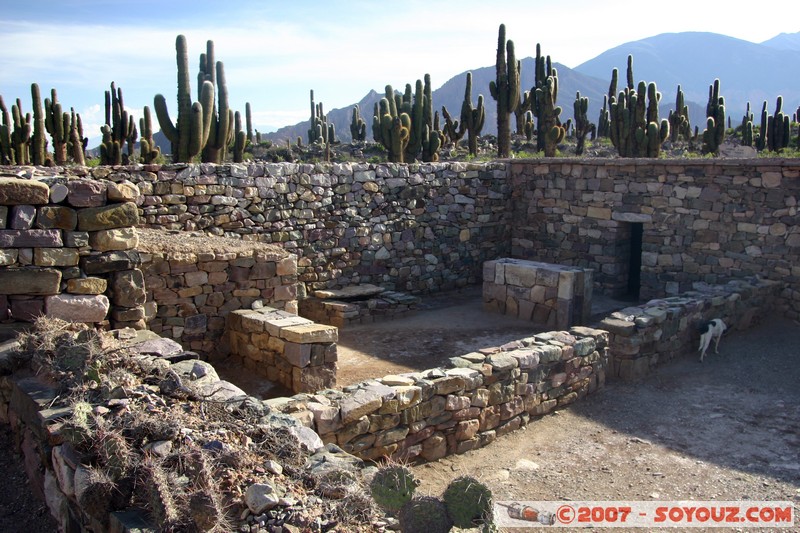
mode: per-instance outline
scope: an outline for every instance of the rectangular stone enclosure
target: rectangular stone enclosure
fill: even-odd
[[[504,258],[483,263],[483,299],[484,307],[487,311],[510,315],[539,324],[564,329],[577,325],[584,325],[589,321],[591,314],[592,284],[592,270],[575,267],[551,264],[518,259]]]

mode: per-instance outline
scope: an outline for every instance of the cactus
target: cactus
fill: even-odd
[[[403,506],[399,514],[400,529],[402,533],[446,533],[450,531],[453,525],[446,511],[445,504],[439,498],[427,496],[412,499]]]
[[[186,40],[182,34],[176,38],[176,56],[178,71],[178,115],[176,124],[173,124],[169,116],[165,98],[162,94],[157,94],[154,99],[154,106],[160,127],[172,145],[173,162],[189,162],[195,157],[200,154],[208,139],[210,130],[214,96],[214,85],[209,81],[204,81],[200,90],[200,101],[192,103]]]
[[[245,108],[246,126],[246,140],[249,145],[253,144],[254,138],[252,120],[251,106],[249,102],[246,102]]]
[[[31,86],[31,90],[33,105],[33,126],[32,141],[30,147],[29,146],[32,165],[40,165],[42,166],[47,164],[46,142],[45,135],[45,118],[38,84],[34,83]]]
[[[535,129],[535,123],[532,111],[527,111],[525,116],[524,127],[524,134],[526,138],[529,142],[532,140]]]
[[[535,91],[536,97],[534,107],[537,118],[537,125],[538,131],[537,146],[541,143],[544,148],[545,157],[555,157],[557,146],[563,139],[566,132],[560,123],[559,116],[561,112],[561,108],[555,105],[558,89],[557,73],[552,68],[552,75],[548,76],[542,87],[537,87]]]
[[[177,501],[176,492],[170,481],[168,474],[161,465],[148,457],[143,465],[149,481],[141,486],[147,493],[148,508],[154,521],[165,531],[175,526],[180,522],[181,516]]]
[[[238,163],[243,162],[244,158],[244,151],[248,143],[245,132],[242,128],[241,112],[235,111],[234,128],[233,160],[233,162]]]
[[[483,95],[478,95],[477,106],[473,107],[471,98],[472,88],[472,73],[467,71],[466,78],[465,96],[463,100],[460,119],[461,119],[461,127],[467,132],[468,140],[468,147],[470,155],[477,156],[477,141],[485,121],[485,112]]]
[[[604,95],[603,103],[598,120],[597,131],[597,137],[609,137],[610,129],[610,122],[608,106],[608,96]]]
[[[18,98],[12,108],[13,131],[11,137],[13,156],[17,165],[30,165],[30,140],[32,128],[32,118],[30,113],[23,114],[21,100]]]
[[[15,163],[13,146],[11,138],[11,134],[13,126],[8,110],[0,94],[0,114],[2,117],[2,123],[0,123],[0,164],[7,165],[12,165]]]
[[[360,114],[360,107],[356,104],[353,109],[350,127],[352,141],[362,143],[366,141],[366,124]]]
[[[138,139],[138,131],[133,116],[129,116],[128,121],[126,141],[127,145],[127,154],[123,154],[123,163],[126,164],[133,162],[135,150],[135,145]]]
[[[654,82],[647,84],[643,81],[639,82],[638,86],[634,91],[633,84],[633,63],[632,56],[628,55],[627,83],[629,85],[616,96],[610,98],[610,139],[621,157],[657,157],[660,152],[660,146],[669,134],[669,122],[665,119],[659,121],[658,114],[658,104],[662,95],[658,92]],[[612,82],[610,90],[616,86],[617,70],[612,71]]]
[[[514,112],[519,102],[519,81],[513,41],[506,41],[505,34],[505,25],[501,24],[499,28],[496,64],[496,79],[490,82],[490,94],[497,101],[498,158],[505,158],[510,156],[510,114]]]
[[[380,468],[375,474],[370,484],[370,491],[373,498],[380,507],[389,512],[396,513],[408,502],[412,499],[415,489],[420,484],[407,467],[400,465],[390,465]]]
[[[767,101],[764,101],[762,107],[759,133],[755,135],[754,142],[756,150],[763,151],[767,147],[767,143],[766,139],[768,130],[768,120]]]
[[[691,126],[689,121],[688,108],[685,104],[685,97],[680,85],[677,86],[675,109],[670,111],[668,118],[668,122],[670,126],[670,140],[675,143],[681,134],[687,142],[691,134]]]
[[[590,134],[594,135],[596,128],[594,124],[589,122],[587,114],[588,110],[588,97],[581,97],[579,90],[573,105],[574,110],[576,147],[575,155],[581,155],[584,150],[586,136]]]
[[[153,163],[160,155],[160,149],[154,142],[152,124],[150,109],[148,106],[144,106],[143,115],[139,122],[141,132],[140,149],[140,154],[142,163],[147,164]]]
[[[375,140],[383,145],[388,150],[388,158],[390,162],[403,162],[406,149],[409,139],[409,131],[411,124],[411,118],[407,113],[398,111],[398,101],[395,97],[394,91],[391,85],[387,85],[385,89],[385,96],[375,107],[375,113],[373,117],[373,135]]]
[[[493,503],[491,490],[484,484],[469,476],[462,476],[451,481],[444,493],[443,498],[447,508],[447,512],[456,527],[463,528],[473,528],[491,516]]]
[[[789,116],[783,113],[782,108],[783,101],[782,96],[777,96],[776,109],[774,114],[768,117],[766,138],[768,150],[776,152],[780,152],[785,148],[789,146],[790,136],[790,123]]]
[[[445,120],[445,126],[443,132],[445,135],[447,142],[457,146],[466,131],[462,122],[455,120],[454,121],[444,105],[442,108],[442,114]]]
[[[210,116],[209,134],[201,155],[201,161],[206,162],[220,164],[225,160],[227,148],[233,139],[233,130],[234,112],[229,108],[227,87],[224,71],[224,65],[220,60],[213,64],[213,41],[207,41],[207,54],[201,55],[201,65],[205,58],[206,63],[205,67],[201,68],[199,76],[201,75],[214,85],[214,89],[217,95],[218,103],[214,105],[213,98]],[[207,73],[216,69],[216,76],[211,76]]]
[[[67,146],[70,122],[70,115],[63,112],[61,104],[58,102],[55,88],[51,89],[51,98],[45,98],[44,102],[45,114],[45,128],[50,135],[52,140],[54,162],[58,165],[64,165],[67,161]]]
[[[537,151],[542,151],[546,149],[547,133],[553,126],[561,122],[552,122],[552,117],[545,116],[554,110],[542,108],[543,102],[539,101],[540,95],[537,95],[537,91],[552,90],[552,105],[554,106],[557,99],[557,91],[558,87],[557,78],[557,71],[552,68],[551,60],[549,56],[543,57],[541,53],[541,45],[537,42],[535,64],[535,80],[534,87],[530,90],[532,101],[532,110],[536,119],[537,127]],[[551,89],[547,89],[547,82],[548,78],[553,78],[553,83]],[[545,121],[550,121],[549,125]]]
[[[102,165],[119,165],[123,163],[122,157],[124,146],[129,136],[130,118],[124,108],[123,97],[121,88],[117,88],[112,80],[110,91],[105,91],[105,122],[101,129],[103,136],[100,155]]]
[[[754,138],[754,131],[753,124],[752,120],[748,120],[742,127],[742,144],[746,146],[753,146]]]
[[[404,157],[404,160],[410,162],[414,161],[422,147],[424,128],[426,124],[425,115],[425,100],[424,89],[422,80],[417,80],[415,89],[414,98],[412,104],[410,86],[408,83],[403,98],[402,108],[407,113],[411,120],[411,124],[409,127],[409,139]]]
[[[719,147],[723,142],[725,134],[725,114],[724,97],[720,97],[720,83],[719,79],[715,79],[714,83],[709,88],[709,97],[706,109],[707,122],[706,125],[706,130],[703,134],[703,153],[710,153],[716,155],[719,153]]]
[[[80,115],[75,113],[74,108],[71,108],[68,144],[68,151],[71,155],[73,161],[76,165],[85,166],[85,147],[88,142],[83,136],[83,130]]]

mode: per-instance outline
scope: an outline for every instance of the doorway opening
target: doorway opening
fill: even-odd
[[[642,256],[643,223],[630,223],[630,232],[627,285],[624,297],[629,300],[638,300],[640,296]]]

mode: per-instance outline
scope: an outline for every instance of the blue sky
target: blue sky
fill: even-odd
[[[87,137],[97,137],[103,120],[103,96],[113,80],[123,91],[126,107],[138,119],[157,93],[164,94],[173,115],[176,99],[175,37],[181,33],[187,37],[194,92],[199,54],[205,50],[206,40],[214,40],[217,60],[224,62],[231,107],[244,112],[245,102],[251,102],[256,127],[262,131],[308,119],[310,88],[326,110],[347,106],[361,99],[371,89],[382,91],[386,83],[400,88],[430,72],[434,89],[462,71],[494,64],[498,25],[503,22],[520,58],[534,55],[537,41],[554,61],[573,68],[612,47],[666,32],[709,31],[759,43],[782,32],[793,33],[799,31],[797,2],[779,0],[761,8],[752,2],[730,1],[723,5],[693,0],[674,0],[657,4],[658,13],[644,12],[641,2],[626,0],[517,1],[461,0],[457,2],[405,0],[400,2],[352,1],[311,2],[303,0],[214,2],[178,0],[124,2],[103,0],[5,0],[0,10],[0,92],[9,108],[19,96],[26,112],[31,110],[30,84],[37,81],[44,97],[54,87],[64,108],[74,107],[83,116]]]

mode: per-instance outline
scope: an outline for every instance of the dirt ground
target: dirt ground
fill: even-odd
[[[451,478],[461,475],[475,475],[489,485],[496,500],[547,501],[551,500],[634,501],[666,500],[723,501],[741,500],[792,501],[795,507],[795,528],[767,531],[799,531],[797,512],[800,500],[800,324],[777,317],[747,331],[730,333],[721,341],[720,354],[710,356],[702,365],[692,356],[663,366],[641,383],[629,384],[611,382],[606,388],[561,411],[542,418],[484,448],[413,468],[420,480],[422,493],[441,494]],[[718,527],[707,531],[726,531]]]

